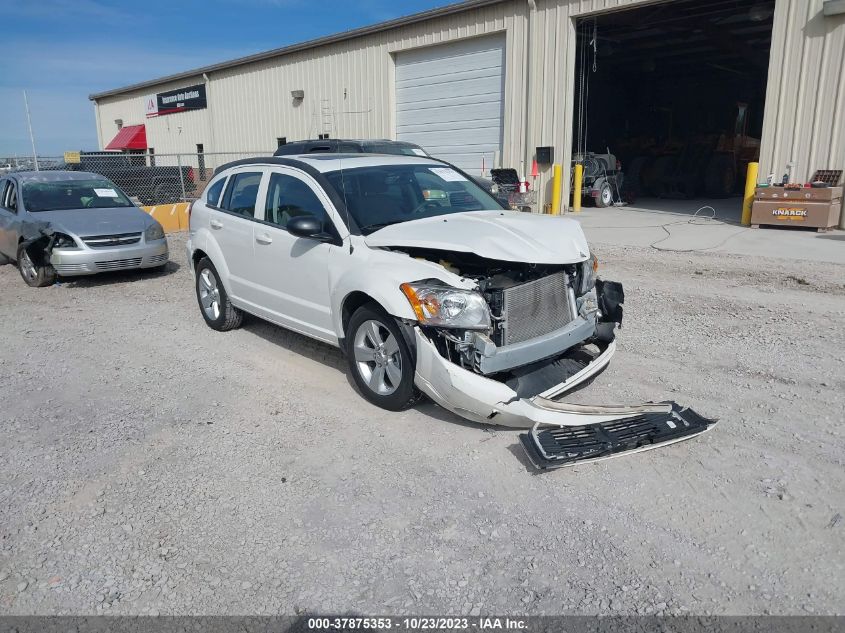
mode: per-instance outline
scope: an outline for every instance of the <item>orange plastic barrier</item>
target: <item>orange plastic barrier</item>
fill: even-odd
[[[184,231],[188,230],[188,213],[189,203],[177,203],[141,207],[142,209],[156,219],[162,226],[166,233]]]

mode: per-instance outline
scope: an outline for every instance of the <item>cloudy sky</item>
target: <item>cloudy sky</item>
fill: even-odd
[[[93,105],[87,98],[89,94],[405,15],[448,4],[451,0],[288,0],[147,0],[143,2],[110,0],[0,0],[0,11],[4,24],[0,62],[0,157],[31,154],[23,100],[23,89],[28,93],[37,150],[40,155],[59,155],[67,149],[97,149]]]

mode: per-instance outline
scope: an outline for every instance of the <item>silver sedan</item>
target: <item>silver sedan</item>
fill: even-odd
[[[162,227],[156,220],[139,208],[112,182],[95,173],[62,171],[13,172],[0,178],[0,258],[16,262],[24,282],[33,287],[50,286],[58,276],[77,276],[115,270],[160,268],[166,265],[169,257],[167,243]]]

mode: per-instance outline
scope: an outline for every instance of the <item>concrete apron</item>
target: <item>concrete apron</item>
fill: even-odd
[[[819,234],[813,230],[796,228],[763,227],[756,229],[739,225],[739,208],[734,209],[721,201],[713,205],[717,210],[715,219],[710,219],[714,212],[707,208],[693,215],[706,202],[660,201],[668,209],[659,210],[634,207],[586,208],[579,214],[568,213],[564,216],[580,221],[589,242],[629,246],[649,247],[676,252],[713,252],[785,259],[845,264],[845,231],[839,230]],[[671,211],[668,203],[674,204],[680,211]]]

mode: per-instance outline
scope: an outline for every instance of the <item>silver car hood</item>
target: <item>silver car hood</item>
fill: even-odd
[[[49,222],[53,230],[70,233],[79,236],[107,235],[124,233],[143,232],[149,224],[149,216],[136,207],[115,207],[113,208],[90,208],[37,212],[30,214],[32,218],[39,221]]]
[[[543,264],[569,264],[583,261],[589,257],[589,248],[580,223],[567,218],[511,211],[473,211],[463,213],[437,216],[395,224],[376,231],[364,238],[365,243],[372,247],[409,247],[474,253],[484,258],[506,261]]]

